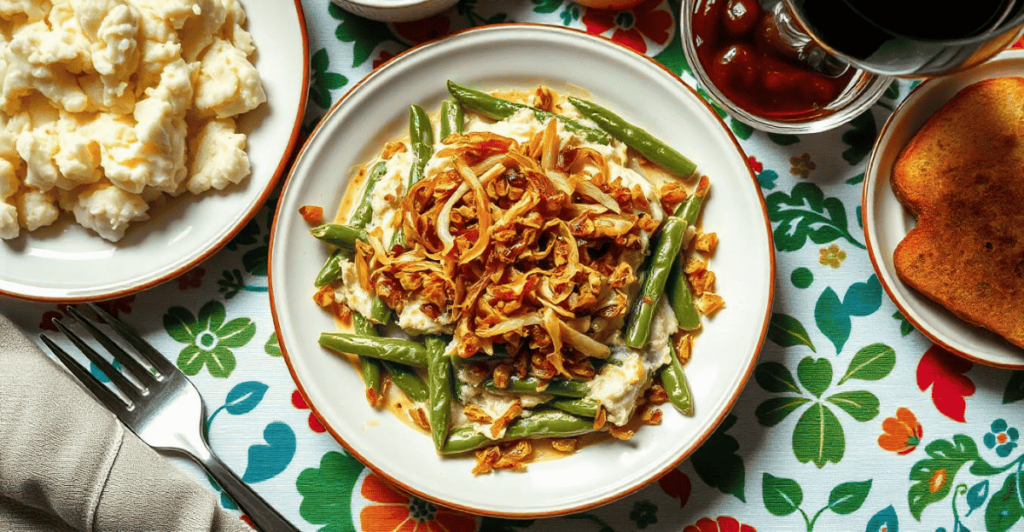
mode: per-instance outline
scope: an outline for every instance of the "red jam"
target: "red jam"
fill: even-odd
[[[857,71],[852,68],[839,77],[833,78],[814,72],[803,66],[794,58],[788,57],[774,43],[777,39],[771,13],[762,9],[757,0],[697,0],[694,8],[691,37],[695,39],[697,54],[703,68],[710,80],[721,93],[738,106],[757,116],[781,121],[805,119],[829,113],[824,108],[838,97]]]

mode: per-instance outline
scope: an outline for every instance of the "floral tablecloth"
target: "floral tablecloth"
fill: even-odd
[[[209,436],[217,454],[302,530],[399,530],[496,531],[577,529],[606,532],[623,530],[674,531],[832,530],[909,531],[1024,530],[1024,440],[1024,372],[988,368],[948,354],[913,329],[884,294],[865,251],[860,202],[866,160],[880,126],[913,85],[901,80],[871,110],[832,132],[813,135],[770,135],[754,130],[720,113],[745,149],[767,203],[774,234],[778,266],[775,303],[769,333],[754,375],[729,416],[705,445],[669,474],[628,498],[585,513],[550,519],[518,521],[476,517],[441,508],[397,492],[341,449],[304,404],[278,350],[267,294],[266,262],[274,198],[226,248],[183,276],[137,295],[105,303],[166,353],[178,354],[179,365],[199,387],[207,403]],[[311,50],[310,106],[302,128],[308,133],[330,105],[365,74],[410,46],[470,26],[506,22],[541,22],[603,35],[653,57],[694,85],[680,47],[679,0],[647,0],[632,10],[617,12],[590,10],[565,0],[464,1],[441,15],[413,23],[385,24],[354,17],[324,0],[303,0]],[[61,306],[2,299],[3,309],[31,335],[50,328],[49,318],[63,314]],[[181,461],[182,466],[209,484],[199,470]]]

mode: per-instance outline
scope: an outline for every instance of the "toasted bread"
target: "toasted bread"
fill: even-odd
[[[988,329],[1024,348],[1024,78],[1008,77],[983,80],[963,89],[933,115],[904,148],[895,163],[891,181],[896,197],[917,219],[917,226],[900,242],[894,253],[894,265],[900,280],[968,322]]]

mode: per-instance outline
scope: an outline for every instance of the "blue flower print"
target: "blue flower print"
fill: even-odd
[[[988,450],[995,448],[996,453],[999,457],[1006,458],[1016,448],[1019,435],[1018,430],[1013,427],[1008,427],[1006,421],[1000,418],[993,421],[990,427],[991,431],[985,434],[983,441]]]

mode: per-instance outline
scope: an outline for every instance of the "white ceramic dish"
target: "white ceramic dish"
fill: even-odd
[[[893,253],[897,245],[916,223],[914,218],[895,197],[890,182],[891,170],[900,151],[927,120],[944,104],[963,88],[983,79],[1007,76],[1024,76],[1024,50],[1010,50],[979,66],[952,76],[932,79],[919,85],[894,112],[882,129],[871,154],[865,178],[862,205],[867,246],[872,263],[883,286],[903,315],[920,331],[935,343],[960,356],[984,364],[1007,368],[1024,369],[1024,351],[991,332],[967,323],[905,284],[897,276],[893,262]]]
[[[459,0],[331,0],[338,6],[356,15],[373,20],[388,22],[402,22],[418,20],[431,16],[447,9],[456,4]]]
[[[302,394],[329,430],[354,456],[391,481],[426,499],[479,514],[513,517],[549,516],[584,510],[623,497],[652,481],[684,459],[707,438],[729,410],[751,372],[765,335],[773,294],[774,264],[769,223],[763,201],[739,144],[709,106],[674,75],[650,59],[606,39],[554,26],[504,25],[471,30],[415,48],[373,72],[334,106],[301,150],[281,196],[272,233],[269,281],[273,316],[286,360]],[[442,459],[436,454],[429,436],[409,427],[387,411],[375,411],[367,405],[360,377],[351,365],[317,345],[319,333],[335,329],[331,317],[312,302],[313,280],[328,255],[324,245],[309,235],[309,227],[296,212],[305,204],[323,205],[331,213],[342,197],[351,169],[376,155],[385,141],[407,135],[407,107],[414,102],[434,113],[447,94],[445,84],[448,79],[480,89],[515,88],[530,89],[540,83],[571,93],[586,88],[591,97],[693,157],[712,181],[711,196],[703,212],[703,226],[718,233],[721,241],[712,262],[726,306],[704,327],[687,368],[697,413],[688,419],[667,406],[662,425],[641,429],[632,441],[594,445],[566,458],[530,464],[525,474],[503,472],[474,478],[472,459]],[[529,61],[502,61],[527,56]]]
[[[257,47],[255,65],[261,75],[268,101],[239,120],[239,129],[248,132],[248,151],[252,173],[246,180],[221,192],[212,190],[198,197],[186,194],[150,211],[150,220],[132,225],[119,243],[112,243],[77,225],[66,214],[52,226],[0,243],[0,294],[38,301],[80,302],[120,297],[155,285],[189,270],[227,243],[247,222],[264,202],[287,167],[288,158],[296,146],[308,88],[308,45],[304,18],[300,2],[268,2],[240,0],[247,13],[247,27]]]

